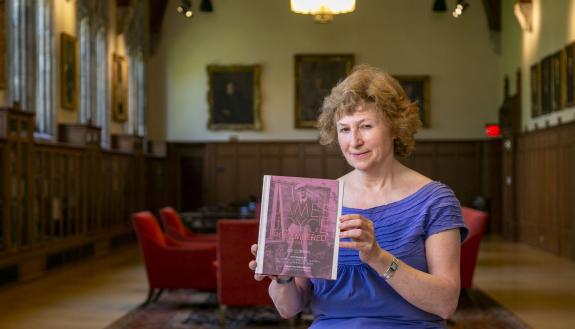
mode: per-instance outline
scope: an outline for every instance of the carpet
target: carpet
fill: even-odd
[[[135,309],[104,329],[219,329],[220,313],[215,294],[181,290],[167,293],[155,304]],[[529,327],[507,310],[481,291],[476,289],[462,290],[458,308],[454,316],[448,322],[448,329],[529,329]],[[282,329],[295,328],[300,329],[307,328],[311,322],[311,315],[304,315],[295,321],[295,327],[291,327],[287,320],[281,319],[273,307],[250,307],[248,308],[228,308],[225,313],[225,328],[242,329],[250,329],[273,328]]]

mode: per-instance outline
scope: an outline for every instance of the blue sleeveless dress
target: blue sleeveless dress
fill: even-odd
[[[412,328],[445,328],[445,323],[440,317],[418,309],[400,296],[376,271],[366,264],[362,263],[356,250],[340,248],[339,254],[338,275],[337,280],[311,279],[312,293],[310,305],[314,315],[314,321],[309,329],[350,329],[359,328],[363,329]],[[380,247],[389,252],[405,263],[424,272],[428,272],[425,251],[425,241],[430,235],[450,229],[460,228],[462,242],[467,233],[462,217],[459,203],[451,189],[441,183],[432,181],[411,195],[399,201],[367,209],[343,208],[343,214],[360,214],[374,222],[375,235]]]

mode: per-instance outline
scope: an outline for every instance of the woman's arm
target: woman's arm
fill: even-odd
[[[290,318],[301,312],[309,300],[310,290],[310,284],[309,279],[298,277],[286,283],[279,283],[275,280],[279,279],[283,281],[288,280],[290,277],[279,276],[269,276],[272,280],[269,286],[268,291],[270,296],[280,315],[285,318]],[[255,260],[251,260],[249,264],[250,270],[255,270],[257,264]],[[256,256],[257,252],[257,244],[253,244],[251,248],[252,255]],[[266,276],[264,275],[254,274],[254,278],[259,281],[263,280]]]
[[[457,306],[460,288],[460,234],[459,229],[452,229],[429,236],[425,242],[427,262],[429,273],[418,270],[398,260],[399,268],[387,282],[405,299],[415,306],[427,312],[435,314],[445,319],[449,318],[454,312]],[[359,250],[361,260],[369,265],[383,277],[384,273],[388,270],[394,256],[379,247],[374,235],[373,222],[359,215],[342,215],[341,232],[340,238],[351,238],[350,242],[340,242],[341,247]]]
[[[290,318],[301,312],[309,300],[310,286],[309,279],[305,278],[300,278],[298,277],[288,283],[281,284],[276,282],[276,280],[272,280],[268,290],[270,296],[280,315],[285,318]]]

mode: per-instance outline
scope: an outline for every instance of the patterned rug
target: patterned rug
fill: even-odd
[[[225,326],[220,326],[220,313],[215,294],[203,293],[192,291],[178,290],[164,295],[156,304],[135,309],[109,326],[104,329],[146,329],[150,328],[159,329],[216,329],[223,328],[246,329],[276,328],[281,329],[295,328],[300,329],[307,328],[311,323],[311,315],[304,315],[295,321],[294,326],[279,316],[273,307],[228,308],[225,313]],[[510,312],[479,290],[469,289],[461,292],[458,310],[448,324],[448,329],[530,329]]]

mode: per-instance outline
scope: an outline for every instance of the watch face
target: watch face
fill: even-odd
[[[395,261],[391,263],[390,268],[391,271],[396,271],[398,269],[398,265]]]

